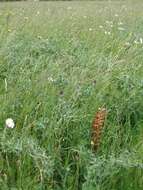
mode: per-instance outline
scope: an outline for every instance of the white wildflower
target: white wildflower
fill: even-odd
[[[54,82],[55,81],[52,77],[48,77],[48,81],[50,82]]]
[[[104,27],[101,25],[98,27],[102,29]]]
[[[38,39],[42,39],[42,36],[38,35],[37,37]]]
[[[135,45],[136,44],[138,44],[140,43],[136,40],[134,40]]]
[[[131,44],[129,42],[125,42],[125,46],[130,46]]]
[[[6,118],[5,125],[7,128],[14,128],[15,126],[13,119],[9,118],[7,120]]]
[[[73,8],[71,7],[67,7],[67,10],[71,10]]]
[[[111,32],[109,31],[105,31],[105,35],[111,35]]]
[[[118,27],[118,30],[121,31],[125,31],[125,28],[121,27]]]
[[[108,21],[107,19],[106,24],[113,25],[113,22],[112,21]]]
[[[82,17],[86,19],[88,17],[85,15]]]
[[[89,27],[89,31],[92,31],[94,29],[90,28]]]
[[[120,21],[119,23],[118,21],[118,25],[122,25],[124,24]]]
[[[28,17],[24,17],[24,20],[28,20],[29,18]]]
[[[120,15],[116,14],[115,13],[115,17],[118,17]]]
[[[8,32],[11,32],[13,30],[9,29],[8,28]]]
[[[37,11],[37,15],[41,14],[40,13],[40,11]]]
[[[141,37],[140,39],[140,43],[143,44],[143,39]]]

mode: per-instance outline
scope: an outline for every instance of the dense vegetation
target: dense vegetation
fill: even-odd
[[[1,3],[0,8],[0,190],[21,190],[81,190],[143,190],[143,184],[143,90],[143,11],[143,2],[141,1],[135,4],[128,2],[113,3],[109,2],[58,2],[40,3],[36,2],[30,3]],[[106,107],[108,113],[102,133],[101,143],[96,153],[91,151],[91,127],[93,119],[99,107]],[[8,117],[15,121],[15,128],[5,128],[5,121]]]

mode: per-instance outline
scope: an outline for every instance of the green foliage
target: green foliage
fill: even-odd
[[[143,182],[142,178],[143,174],[142,156],[143,150],[143,132],[142,128],[143,124],[143,82],[142,78],[143,74],[143,49],[142,14],[143,2],[136,4],[129,2],[112,3],[110,2],[83,2],[70,2],[66,3],[62,2],[43,2],[39,3],[37,2],[23,3],[1,3],[0,10],[0,189],[5,190],[9,189],[40,190],[121,190],[142,190],[143,186]],[[97,153],[95,155],[91,150],[91,124],[96,111],[102,106],[106,107],[108,111],[108,116],[106,120],[102,135],[102,139]],[[5,127],[5,119],[12,118],[15,123],[15,128],[11,129]]]

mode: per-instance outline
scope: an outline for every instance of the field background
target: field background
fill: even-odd
[[[89,190],[143,190],[143,185],[143,1],[129,1],[105,2],[26,2],[0,3],[0,190]],[[100,146],[96,154],[91,151],[91,127],[93,119],[99,107],[106,107],[108,113],[102,133]],[[5,128],[5,120],[10,117],[13,119],[16,125],[14,129]]]

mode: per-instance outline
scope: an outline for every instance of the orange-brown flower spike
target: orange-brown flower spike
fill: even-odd
[[[92,139],[91,144],[94,151],[97,151],[98,147],[99,147],[100,143],[101,134],[105,119],[107,112],[105,108],[99,108],[99,110],[96,114],[92,125]]]

